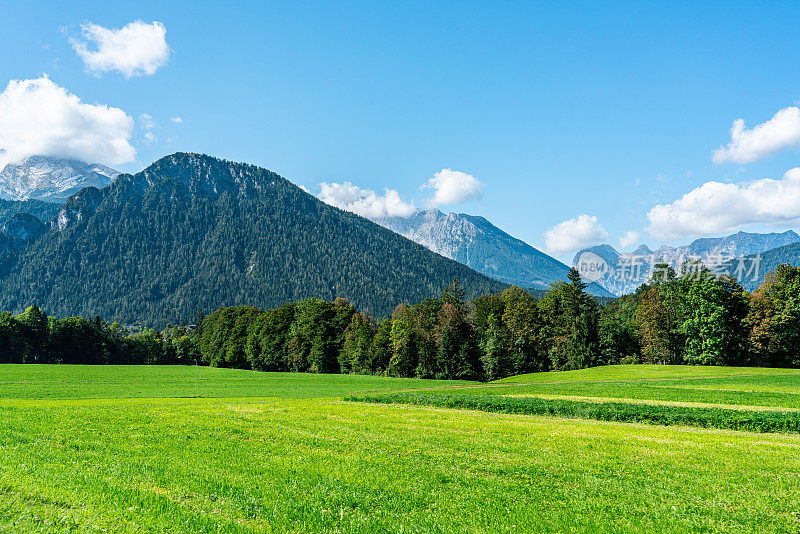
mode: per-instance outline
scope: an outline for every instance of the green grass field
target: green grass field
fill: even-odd
[[[516,376],[488,384],[447,385],[433,390],[445,394],[457,391],[461,393],[512,396],[536,396],[544,398],[568,398],[584,400],[618,400],[673,404],[800,409],[800,370],[790,369],[678,366],[619,365],[565,372],[550,372]]]
[[[4,366],[0,367],[0,532],[683,532],[797,532],[800,528],[800,436],[633,424],[416,406],[354,403],[341,400],[351,394],[424,389],[435,393],[478,391],[482,394],[616,399],[628,402],[698,402],[690,390],[738,406],[794,407],[800,376],[796,371],[639,366],[522,376],[489,385],[349,376],[288,375],[198,368],[198,398],[194,398],[194,367]]]

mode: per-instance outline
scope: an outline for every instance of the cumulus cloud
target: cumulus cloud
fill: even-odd
[[[731,141],[725,147],[720,147],[713,152],[712,159],[715,164],[730,162],[742,164],[752,162],[763,158],[784,149],[800,146],[800,108],[791,106],[777,112],[771,119],[748,130],[743,119],[738,119],[734,122],[730,131]]]
[[[757,223],[782,223],[800,220],[800,167],[789,170],[781,179],[764,179],[736,184],[710,181],[687,193],[673,203],[655,206],[648,214],[649,225],[648,232],[660,239],[708,235],[731,231],[743,225]]]
[[[559,223],[545,232],[544,236],[546,250],[553,254],[562,254],[568,252],[572,252],[595,245],[609,237],[609,235],[599,223],[597,217],[586,214],[582,214],[574,218]]]
[[[158,141],[158,139],[151,131],[147,131],[144,136],[145,142],[145,143],[150,144],[154,143]]]
[[[337,183],[330,183],[322,182],[320,186],[320,200],[330,205],[343,209],[371,219],[398,216],[403,217],[411,215],[416,209],[413,204],[404,202],[396,190],[385,189],[385,193],[382,197],[372,190],[360,188],[349,182]]]
[[[183,123],[183,119],[179,116],[175,116],[170,118],[170,121],[176,124],[181,124]]]
[[[73,48],[83,61],[86,68],[95,73],[118,71],[128,78],[145,75],[152,75],[167,62],[171,51],[166,41],[166,28],[162,23],[155,21],[149,24],[138,20],[118,29],[111,29],[90,23],[82,25],[82,39],[71,39]]]
[[[421,189],[434,189],[433,195],[427,200],[427,204],[433,207],[445,205],[458,204],[481,196],[483,185],[478,179],[471,175],[462,172],[449,169],[443,169],[438,172],[421,187]]]
[[[135,120],[120,109],[100,104],[87,104],[52,81],[46,75],[36,79],[22,80],[11,80],[0,96],[0,170],[9,162],[16,162],[32,155],[41,155],[72,158],[92,162],[100,162],[111,165],[133,161],[136,152],[130,141]]]
[[[619,244],[622,249],[627,248],[632,246],[638,243],[641,237],[639,232],[631,230],[628,230],[619,240]]]

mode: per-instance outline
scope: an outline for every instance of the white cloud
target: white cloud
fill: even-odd
[[[175,116],[170,118],[170,121],[176,124],[181,124],[183,123],[183,119],[179,116]]]
[[[426,201],[432,207],[436,207],[444,205],[457,204],[476,198],[480,198],[483,185],[478,179],[471,175],[462,172],[449,169],[444,169],[438,172],[421,187],[421,189],[433,189],[435,194]]]
[[[155,21],[150,24],[137,20],[119,29],[111,29],[90,23],[82,25],[83,40],[71,39],[72,45],[88,70],[97,73],[118,70],[127,78],[145,75],[152,75],[167,62],[171,51],[165,39],[166,29],[162,23]],[[89,49],[90,43],[94,49]]]
[[[735,120],[730,131],[731,139],[727,146],[718,148],[713,152],[712,159],[715,164],[730,162],[742,164],[758,160],[784,149],[800,146],[800,108],[792,106],[779,111],[768,121],[747,130],[743,119]]]
[[[638,243],[641,237],[639,232],[631,230],[628,230],[619,240],[619,244],[622,249],[627,248],[634,245]]]
[[[403,217],[411,215],[416,209],[413,204],[404,202],[397,191],[386,189],[383,197],[368,189],[362,189],[349,182],[337,183],[328,183],[324,182],[319,185],[321,190],[319,198],[326,203],[344,210],[349,211],[368,218],[377,218],[399,216]]]
[[[572,252],[595,245],[609,237],[609,235],[599,223],[597,217],[583,214],[573,218],[559,223],[545,232],[545,246],[548,252],[554,254],[562,254],[568,252]]]
[[[648,232],[660,239],[667,239],[714,234],[730,231],[747,224],[762,223],[781,223],[800,220],[800,167],[788,171],[781,180],[764,179],[734,184],[710,181],[687,193],[673,203],[655,206],[648,214],[649,223]]]
[[[150,144],[154,143],[158,141],[158,139],[151,131],[147,131],[144,136],[145,142],[145,143]]]
[[[46,75],[36,79],[22,80],[11,80],[0,96],[0,170],[9,162],[17,161],[32,155],[42,155],[72,158],[90,162],[99,162],[111,165],[133,161],[136,151],[130,143],[134,122],[133,118],[120,109],[100,104],[83,104],[79,97],[70,93],[53,82]]]
[[[144,129],[150,130],[156,128],[158,124],[154,120],[152,116],[146,113],[142,113],[139,118],[141,124]]]

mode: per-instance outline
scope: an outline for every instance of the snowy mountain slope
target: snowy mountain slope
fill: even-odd
[[[89,164],[74,160],[39,156],[32,156],[19,163],[9,163],[0,173],[0,199],[20,201],[32,199],[62,203],[69,197],[85,187],[103,188],[121,173],[115,170],[99,164]]]

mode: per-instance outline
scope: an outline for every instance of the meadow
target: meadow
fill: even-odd
[[[800,529],[800,436],[502,413],[401,404],[386,405],[342,400],[348,396],[393,394],[479,395],[511,398],[590,398],[599,403],[611,398],[633,405],[694,402],[686,391],[741,394],[740,402],[724,401],[743,410],[791,408],[799,391],[796,371],[721,368],[626,366],[520,376],[489,385],[343,375],[279,374],[191,367],[4,366],[0,366],[0,532],[755,532],[794,532]],[[195,371],[199,397],[194,398]],[[658,399],[652,390],[665,391]]]

